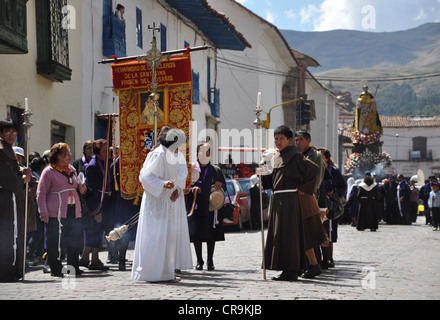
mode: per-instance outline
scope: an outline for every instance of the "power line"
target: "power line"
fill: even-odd
[[[436,77],[440,77],[440,72],[432,72],[408,75],[397,76],[383,77],[374,77],[370,78],[366,77],[358,78],[330,77],[320,76],[316,76],[312,77],[306,74],[305,76],[301,75],[301,76],[290,73],[284,72],[277,70],[259,66],[247,64],[242,62],[231,60],[226,58],[218,57],[218,63],[222,64],[226,64],[229,68],[234,67],[243,70],[261,74],[276,75],[294,78],[304,78],[309,80],[314,79],[320,81],[350,82],[368,81],[369,82],[383,82],[398,81],[411,80],[431,78]]]

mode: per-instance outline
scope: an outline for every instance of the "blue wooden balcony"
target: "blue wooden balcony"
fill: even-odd
[[[216,117],[219,118],[220,116],[220,89],[213,87],[215,88],[211,88],[211,92],[212,96],[210,103],[209,102],[211,109],[211,115]]]
[[[125,31],[126,27],[124,23],[117,18],[113,13],[103,18],[103,55],[110,58],[113,56],[122,57],[126,57],[126,36]]]

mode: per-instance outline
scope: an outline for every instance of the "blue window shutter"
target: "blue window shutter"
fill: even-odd
[[[166,32],[167,32],[166,26],[161,23],[160,30],[161,28],[160,32],[161,44],[160,42],[161,50],[162,52],[167,51],[167,36]]]
[[[141,10],[138,8],[136,8],[136,29],[137,45],[138,47],[143,48],[143,35],[142,28],[143,30],[142,23],[142,10]]]
[[[208,103],[211,104],[211,86],[210,82],[211,74],[211,59],[209,56],[207,59],[207,89],[208,99]]]
[[[200,104],[200,100],[199,85],[199,74],[192,71],[193,83],[193,104]]]

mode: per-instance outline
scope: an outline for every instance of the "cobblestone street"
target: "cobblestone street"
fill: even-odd
[[[106,272],[90,271],[86,269],[83,275],[77,278],[66,277],[61,280],[42,273],[41,267],[28,268],[24,282],[0,284],[0,299],[5,300],[189,300],[374,300],[436,300],[440,298],[440,279],[438,275],[438,264],[440,260],[440,232],[433,231],[431,227],[425,224],[424,217],[418,217],[417,222],[410,226],[380,224],[378,232],[358,231],[349,225],[339,225],[339,240],[334,245],[335,268],[324,270],[322,275],[310,280],[300,278],[297,282],[277,282],[270,279],[279,272],[266,270],[267,281],[263,279],[264,274],[261,268],[261,233],[257,231],[239,232],[226,232],[226,241],[217,243],[214,261],[216,269],[212,271],[187,270],[183,272],[181,281],[170,283],[157,283],[135,282],[130,279],[130,268],[125,272],[117,271],[117,265],[110,265],[110,270]],[[105,262],[107,254],[104,250],[101,259]],[[130,262],[133,250],[128,256]]]

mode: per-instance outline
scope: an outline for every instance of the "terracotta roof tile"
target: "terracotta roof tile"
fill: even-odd
[[[440,127],[440,116],[384,116],[380,115],[380,118],[383,128],[404,127],[410,128],[411,127]]]

